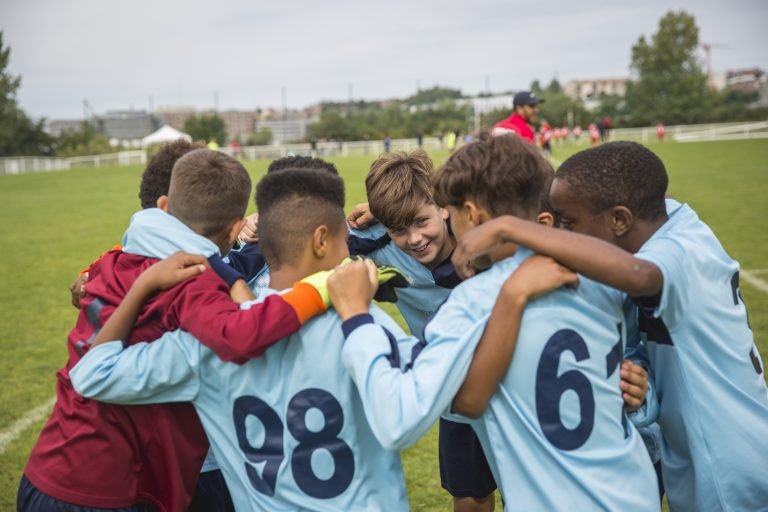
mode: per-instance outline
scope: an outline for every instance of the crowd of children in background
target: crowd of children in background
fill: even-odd
[[[689,206],[666,197],[668,178],[662,161],[642,144],[611,141],[573,155],[555,172],[537,147],[532,127],[542,100],[527,92],[516,94],[514,115],[459,147],[453,132],[451,157],[437,170],[426,152],[385,153],[373,162],[364,182],[368,201],[345,216],[345,185],[335,166],[317,158],[293,157],[276,160],[255,188],[258,216],[244,217],[253,186],[244,165],[223,153],[181,141],[163,147],[149,163],[140,183],[141,210],[133,216],[120,246],[100,256],[72,288],[73,301],[80,313],[68,339],[69,359],[57,376],[57,402],[22,475],[17,500],[19,511],[409,510],[409,502],[399,452],[414,444],[439,420],[439,474],[457,512],[494,510],[497,488],[506,510],[659,510],[665,493],[671,510],[768,510],[768,389],[739,288],[739,267]],[[537,141],[544,151],[570,133],[542,122]],[[410,332],[406,333],[373,300],[395,302]],[[588,132],[595,143],[611,126],[603,120]]]

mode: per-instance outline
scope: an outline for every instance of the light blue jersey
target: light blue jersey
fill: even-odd
[[[128,228],[123,237],[123,252],[149,257],[163,259],[178,251],[182,251],[207,256],[220,253],[218,246],[210,240],[196,233],[177,218],[158,208],[151,208],[136,212],[132,217]]]
[[[562,289],[530,302],[525,311],[512,365],[484,414],[479,420],[464,420],[474,426],[509,510],[613,510],[658,511],[660,507],[656,479],[650,459],[635,428],[627,421],[619,388],[619,369],[624,348],[622,294],[583,278],[578,290]],[[459,285],[426,328],[426,345],[404,374],[392,368],[381,358],[385,347],[372,324],[360,326],[348,336],[343,359],[363,393],[363,402],[375,404],[390,417],[390,428],[397,436],[410,429],[416,436],[448,407],[467,372],[469,364],[504,281],[531,252],[521,248],[517,255],[494,265],[491,269]],[[382,380],[388,383],[382,389],[364,388],[362,384]],[[452,420],[462,419],[450,414]]]
[[[124,350],[120,341],[94,347],[71,372],[73,383],[81,395],[109,402],[133,404],[191,401],[197,410],[238,510],[292,511],[297,510],[330,511],[352,510],[389,511],[408,510],[408,505],[399,453],[382,447],[376,437],[384,428],[362,403],[357,388],[342,364],[340,356],[344,342],[340,317],[332,311],[308,322],[299,332],[269,348],[264,355],[241,366],[224,362],[190,335],[181,331],[168,333],[154,343],[140,343]],[[414,340],[406,336],[393,320],[373,305],[370,312],[377,322],[388,330],[388,363],[397,366],[399,349],[409,353]]]
[[[377,241],[386,240],[371,251],[364,252],[378,264],[392,266],[402,271],[407,277],[410,283],[409,287],[397,290],[397,306],[409,328],[412,335],[422,337],[424,326],[431,316],[446,299],[450,293],[452,286],[444,287],[437,284],[433,273],[415,259],[402,251],[388,238],[386,228],[380,224],[376,224],[369,229],[363,231],[350,229],[350,236],[365,240]]]
[[[761,362],[748,322],[746,309],[739,292],[739,265],[728,256],[715,236],[690,207],[668,199],[667,208],[670,217],[642,247],[636,256],[654,263],[663,273],[663,287],[656,305],[641,301],[640,329],[647,338],[651,366],[654,370],[660,406],[659,423],[662,433],[662,472],[671,510],[768,510],[768,395]]]

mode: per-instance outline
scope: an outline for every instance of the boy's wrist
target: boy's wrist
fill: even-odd
[[[345,303],[334,304],[334,307],[343,321],[347,320],[358,315],[362,315],[369,314],[369,303],[361,300],[362,301],[349,301]]]

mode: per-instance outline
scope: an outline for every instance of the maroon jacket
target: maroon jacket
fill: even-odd
[[[185,511],[191,499],[208,446],[207,438],[192,405],[184,403],[140,406],[121,406],[101,403],[81,397],[72,388],[68,373],[87,350],[95,333],[113,312],[140,273],[158,260],[112,250],[90,267],[87,290],[76,325],[68,337],[68,362],[57,374],[57,403],[31,454],[24,473],[40,491],[62,501],[99,508],[121,508],[144,502],[152,504],[160,511]],[[212,270],[207,271],[155,296],[144,306],[128,343],[156,340],[165,332],[181,328],[191,333],[223,359],[238,362],[261,355],[269,346],[299,330],[301,323],[295,309],[280,296],[275,295],[245,311],[231,300],[226,283]]]

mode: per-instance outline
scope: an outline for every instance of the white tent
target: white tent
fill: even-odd
[[[143,138],[141,142],[142,147],[147,147],[154,144],[158,144],[175,141],[181,138],[191,142],[192,140],[191,136],[176,129],[168,125],[165,125],[153,133]]]

